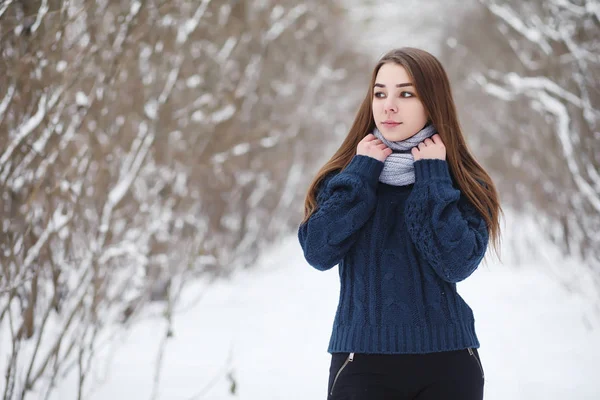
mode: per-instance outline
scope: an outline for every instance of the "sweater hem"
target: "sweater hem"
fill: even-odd
[[[407,325],[389,326],[377,326],[335,325],[333,330],[328,349],[328,353],[346,353],[351,352],[369,354],[420,354],[459,350],[470,348],[479,348],[480,344],[475,333],[473,324],[465,324],[451,326],[447,325],[437,326],[430,326],[426,328]]]

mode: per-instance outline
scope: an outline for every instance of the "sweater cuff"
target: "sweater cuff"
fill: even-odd
[[[433,180],[438,180],[452,182],[449,170],[447,161],[438,159],[421,159],[414,162],[415,174],[415,182]]]
[[[384,163],[372,157],[361,155],[355,155],[351,161],[345,169],[345,171],[356,174],[364,178],[370,185],[374,186],[378,183],[380,175],[384,167]]]

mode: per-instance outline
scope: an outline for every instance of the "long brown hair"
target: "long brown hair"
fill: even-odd
[[[372,110],[372,99],[375,80],[381,66],[387,63],[395,63],[405,68],[411,78],[428,116],[439,134],[446,148],[446,158],[452,175],[460,190],[486,221],[490,238],[497,255],[499,255],[500,239],[500,225],[499,221],[501,210],[498,193],[491,178],[473,156],[467,146],[460,127],[448,77],[439,60],[426,51],[414,48],[407,47],[392,50],[382,57],[373,70],[369,89],[357,113],[349,133],[337,151],[319,171],[311,184],[305,199],[305,215],[302,223],[306,222],[317,208],[316,196],[318,187],[325,176],[332,172],[343,170],[355,156],[358,143],[375,128]]]

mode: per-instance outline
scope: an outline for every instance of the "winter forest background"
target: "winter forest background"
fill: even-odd
[[[198,397],[160,397],[159,383],[170,340],[177,338],[171,324],[187,290],[197,306],[205,293],[242,272],[251,278],[260,257],[294,234],[302,217],[304,192],[319,167],[327,160],[346,134],[377,58],[388,49],[405,45],[422,47],[439,57],[448,69],[469,145],[498,185],[507,217],[503,224],[503,263],[492,267],[520,270],[536,259],[559,286],[583,298],[592,311],[586,317],[586,328],[600,338],[600,82],[600,0],[517,0],[421,1],[351,0],[298,2],[289,0],[158,0],[136,1],[100,0],[0,0],[0,395],[3,400],[50,398],[68,383],[69,393],[58,398],[88,399],[104,384],[91,373],[106,348],[147,320],[161,320],[160,329],[137,336],[158,334],[157,348],[145,348],[153,379],[137,383],[152,394],[131,398],[230,398],[201,391],[215,379],[226,379],[228,396],[248,397],[230,369],[196,371]],[[325,352],[325,341],[315,341],[316,352]],[[195,340],[203,342],[202,320]]]

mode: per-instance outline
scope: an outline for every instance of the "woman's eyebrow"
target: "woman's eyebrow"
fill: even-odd
[[[400,83],[402,84],[397,84],[396,87],[398,88],[410,86],[414,86],[413,85],[412,83]],[[383,84],[379,83],[375,83],[375,85],[373,86],[378,87],[384,88],[387,87]]]

